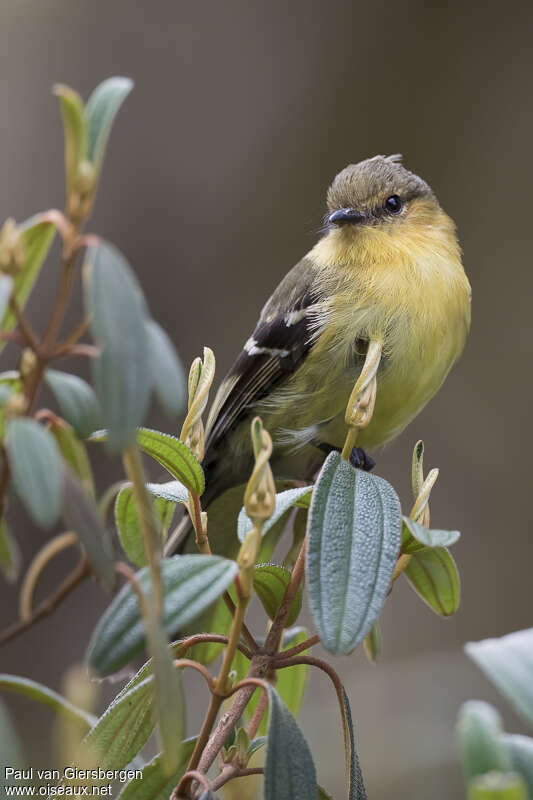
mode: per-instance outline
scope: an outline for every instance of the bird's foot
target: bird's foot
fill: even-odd
[[[369,472],[375,467],[375,462],[361,447],[354,447],[350,455],[350,462],[352,466]],[[317,442],[315,446],[327,454],[328,454],[334,451],[341,452],[341,448],[329,444],[324,442]]]
[[[375,467],[375,462],[361,447],[354,447],[350,455],[350,462],[353,467],[369,472]]]

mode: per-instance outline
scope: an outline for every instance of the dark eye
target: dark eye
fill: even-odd
[[[403,204],[399,196],[393,195],[386,200],[385,204],[385,208],[389,213],[394,214],[398,214],[402,210]]]

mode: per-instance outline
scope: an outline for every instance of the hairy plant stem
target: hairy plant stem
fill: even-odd
[[[153,599],[157,616],[161,616],[163,605],[163,591],[160,566],[161,552],[161,538],[154,517],[152,504],[145,485],[146,483],[142,461],[137,445],[133,444],[123,452],[123,461],[125,470],[132,483],[134,496],[136,501],[139,515],[141,533],[151,581],[152,591],[151,595]]]

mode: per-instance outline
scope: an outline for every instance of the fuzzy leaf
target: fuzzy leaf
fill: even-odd
[[[401,514],[399,500],[392,486],[382,479],[352,467],[336,451],[326,458],[314,489],[309,514],[307,571],[312,613],[324,647],[333,653],[349,653],[366,637],[379,614],[386,599],[400,546]]]
[[[21,224],[21,233],[25,256],[23,266],[17,273],[14,279],[13,296],[16,300],[19,307],[23,309],[39,274],[40,270],[52,243],[55,233],[55,228],[50,222],[42,222],[42,215],[36,215]],[[17,321],[13,312],[9,307],[4,313],[0,329],[5,332],[13,330]],[[0,353],[6,342],[0,341]]]
[[[137,443],[142,450],[156,460],[188,489],[194,493],[202,494],[205,487],[204,473],[201,466],[193,454],[186,445],[177,438],[159,431],[146,428],[139,428],[136,435]],[[108,432],[105,430],[96,432],[90,437],[90,441],[105,442],[108,438]]]
[[[142,421],[148,406],[151,384],[149,377],[151,368],[149,343],[146,329],[147,309],[141,289],[135,276],[123,255],[111,244],[103,243],[89,249],[84,269],[85,303],[94,338],[102,347],[100,356],[92,361],[94,381],[100,403],[103,421],[108,430],[109,448],[113,451],[123,450],[135,442],[136,429]]]
[[[52,422],[49,428],[57,443],[60,451],[64,459],[78,478],[85,491],[94,498],[95,494],[94,481],[91,467],[85,446],[76,436],[73,430],[69,425],[63,424],[56,424]]]
[[[411,586],[426,603],[438,614],[442,616],[448,616],[454,613],[460,605],[460,586],[457,568],[453,558],[446,548],[442,547],[430,548],[424,547],[412,554],[404,573]]]
[[[117,496],[115,504],[115,520],[121,544],[130,561],[137,566],[146,566],[146,559],[138,510],[133,490],[130,484],[122,488]],[[160,531],[166,531],[171,521],[175,507],[175,503],[156,497],[153,503],[154,514]]]
[[[188,502],[188,492],[185,486],[179,481],[176,480],[164,483],[147,483],[146,487],[149,492],[156,497],[174,504]]]
[[[108,531],[104,526],[93,498],[86,493],[72,472],[67,468],[65,472],[64,508],[63,516],[68,527],[75,532],[84,548],[93,571],[106,589],[111,590],[115,584],[115,576],[113,552]]]
[[[182,743],[179,764],[173,774],[169,776],[164,773],[161,753],[153,758],[142,770],[142,777],[135,778],[126,785],[119,796],[119,800],[167,800],[185,772],[196,742],[196,738],[186,740]]]
[[[217,556],[185,555],[163,559],[161,565],[164,594],[164,626],[167,633],[171,635],[198,616],[221,595],[233,580],[238,571],[237,563]],[[91,669],[98,675],[105,676],[118,670],[143,648],[145,641],[143,624],[140,616],[137,599],[129,583],[120,590],[98,623],[89,645],[88,658]],[[145,595],[149,592],[150,582],[148,570],[146,566],[136,574]]]
[[[133,87],[133,83],[129,78],[121,77],[112,77],[102,82],[92,93],[86,105],[85,112],[89,130],[88,151],[88,157],[95,167],[98,173],[101,168],[107,143],[114,119],[123,102]]]
[[[410,518],[403,516],[402,543],[402,552],[407,553],[416,552],[421,549],[421,546],[433,547],[447,547],[456,543],[460,537],[459,531],[453,531],[429,529],[410,519]]]
[[[5,313],[13,288],[14,283],[13,278],[9,275],[0,274],[0,319],[2,319]]]
[[[178,358],[171,340],[159,324],[152,320],[148,320],[147,327],[151,354],[153,381],[156,392],[165,410],[171,415],[179,415],[186,406],[186,377],[182,366]]]
[[[84,724],[88,727],[92,727],[96,721],[96,717],[90,713],[76,707],[63,697],[47,687],[30,679],[19,676],[7,674],[0,674],[0,688],[23,695],[35,701],[48,706],[58,713],[66,716],[76,721]]]
[[[100,426],[100,413],[97,398],[92,388],[87,382],[75,375],[51,369],[45,371],[45,379],[53,392],[60,407],[62,416],[72,427],[80,439],[86,438]]]
[[[275,499],[275,509],[271,517],[264,522],[262,532],[263,536],[293,505],[297,505],[304,497],[310,496],[313,489],[312,485],[305,487],[293,488],[277,493]],[[253,526],[243,507],[239,513],[238,524],[238,537],[242,543],[247,534]]]
[[[44,527],[51,527],[58,519],[61,511],[63,490],[63,469],[61,457],[56,443],[50,432],[32,419],[20,417],[11,419],[7,424],[6,447],[13,480],[19,497],[36,523]]]
[[[502,737],[503,744],[507,751],[511,764],[511,769],[522,777],[527,787],[529,793],[529,797],[533,799],[533,739],[529,737],[517,734],[504,734]]]
[[[493,770],[506,772],[511,769],[510,757],[500,737],[503,732],[501,719],[497,711],[490,704],[480,701],[471,700],[464,703],[460,709],[457,728],[464,773],[467,781],[478,775],[482,775]]]
[[[61,114],[63,123],[65,146],[65,170],[67,190],[67,196],[71,193],[77,179],[80,165],[87,156],[88,128],[84,113],[84,104],[79,94],[68,86],[59,84],[54,87],[54,93],[59,99]]]
[[[318,800],[318,791],[315,767],[308,745],[296,722],[275,690],[270,686],[269,691],[270,710],[267,743],[267,756],[265,770],[265,800]]]
[[[474,661],[477,665],[511,703],[519,715],[531,725],[533,725],[533,628],[512,633],[500,638],[488,639],[477,642],[470,642],[465,645],[465,651]]]
[[[348,800],[367,800],[367,797],[355,742],[355,737],[350,705],[346,692],[343,687],[343,706],[341,710],[343,723],[346,763],[346,771],[348,779],[347,792]]]
[[[267,614],[273,620],[283,600],[291,575],[290,571],[282,567],[272,564],[260,564],[255,567],[253,577],[253,586]],[[300,587],[292,604],[286,623],[286,627],[293,625],[300,613],[302,602],[302,592]]]

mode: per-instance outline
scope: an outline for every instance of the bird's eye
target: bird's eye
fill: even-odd
[[[398,214],[402,210],[403,204],[399,196],[395,195],[391,195],[385,202],[385,208],[389,213],[394,214]]]

